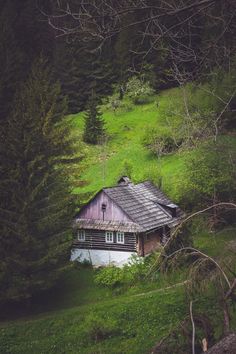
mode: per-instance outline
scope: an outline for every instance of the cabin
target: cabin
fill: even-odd
[[[118,182],[116,186],[102,189],[85,205],[80,210],[74,222],[74,230],[75,236],[71,256],[71,260],[89,261],[95,266],[114,264],[114,265],[121,266],[128,262],[128,261],[133,254],[143,257],[156,250],[166,243],[172,230],[179,224],[183,214],[179,207],[164,195],[162,191],[155,186],[149,181],[145,181],[134,185],[128,177],[124,176]]]

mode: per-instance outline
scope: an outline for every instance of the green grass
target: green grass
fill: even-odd
[[[195,243],[195,247],[196,247],[205,252],[209,255],[213,257],[223,256],[222,255],[222,253],[225,252],[225,254],[230,253],[232,253],[236,251],[236,228],[232,226],[233,227],[229,227],[219,231],[213,232],[202,231],[197,235]]]
[[[170,331],[184,314],[186,310],[186,305],[184,299],[184,292],[182,287],[170,289],[164,292],[158,290],[182,280],[182,275],[179,273],[169,278],[161,277],[156,282],[151,283],[147,280],[138,283],[128,288],[112,290],[97,286],[94,282],[95,271],[90,268],[76,268],[69,269],[56,287],[33,300],[33,306],[29,312],[22,313],[18,320],[0,323],[0,353],[82,353],[141,353],[148,352],[153,345],[164,335]],[[104,337],[96,339],[94,332],[107,325],[109,330]]]
[[[33,306],[30,311],[21,313],[21,317],[0,323],[0,353],[8,354],[70,353],[93,354],[97,353],[108,354],[138,354],[148,353],[152,347],[178,325],[189,313],[189,299],[186,295],[184,286],[174,287],[164,290],[163,289],[186,279],[185,272],[177,271],[166,276],[159,275],[154,282],[150,282],[147,278],[128,287],[113,290],[97,286],[94,282],[95,271],[90,268],[83,268],[74,267],[67,271],[55,288],[33,300]],[[194,238],[195,246],[215,257],[227,253],[232,241],[235,241],[235,228],[213,233],[201,232],[196,234]],[[194,301],[194,314],[201,313],[207,314],[213,322],[216,336],[221,335],[222,313],[220,305],[216,303],[211,295],[206,293]],[[236,327],[236,320],[233,314],[232,319],[232,328]]]
[[[177,323],[179,318],[186,311],[186,307],[183,296],[183,291],[179,289],[174,291],[170,290],[163,298],[163,294],[156,294],[148,296],[145,298],[134,298],[112,299],[108,301],[88,306],[83,306],[49,315],[35,320],[13,323],[0,329],[1,353],[72,353],[128,353],[143,353],[148,352],[155,342],[168,332]],[[93,336],[92,327],[95,322],[110,323],[112,317],[112,332],[107,334],[107,337],[97,341]]]
[[[182,192],[182,188],[187,172],[185,165],[186,156],[194,155],[198,148],[185,150],[183,149],[171,154],[163,156],[159,159],[152,153],[148,149],[143,146],[143,138],[147,128],[157,128],[161,131],[165,132],[170,130],[165,119],[167,113],[169,121],[174,127],[181,118],[181,113],[170,115],[169,108],[177,110],[177,106],[183,104],[179,89],[175,88],[166,91],[157,96],[155,101],[147,104],[134,106],[126,99],[126,105],[129,106],[129,110],[122,109],[116,112],[107,111],[103,107],[103,117],[105,122],[107,137],[106,142],[102,145],[95,146],[83,144],[85,157],[80,166],[80,177],[77,185],[74,189],[74,194],[80,194],[82,203],[86,202],[90,197],[103,187],[115,185],[119,177],[126,172],[123,164],[128,164],[132,170],[131,175],[133,182],[139,182],[148,179],[158,182],[158,177],[162,176],[162,188],[165,193],[177,203],[179,203],[183,197]],[[74,131],[78,136],[81,141],[82,139],[84,120],[84,113],[70,116]],[[236,146],[236,138],[228,135],[219,137],[224,143]],[[168,107],[171,103],[173,107]]]
[[[171,185],[173,186],[173,181],[182,169],[184,153],[181,153],[164,157],[160,161],[142,145],[142,139],[146,128],[158,126],[163,126],[162,118],[160,111],[155,102],[144,105],[133,106],[132,110],[127,112],[114,113],[106,111],[102,114],[104,119],[108,136],[107,142],[102,146],[93,146],[85,145],[85,150],[87,157],[83,162],[83,172],[81,176],[82,183],[73,191],[76,193],[94,193],[105,186],[110,186],[116,184],[118,178],[123,172],[123,166],[126,161],[132,166],[132,179],[136,182],[146,179],[152,174],[154,169],[159,169],[164,177],[163,183],[166,188]],[[75,128],[82,137],[83,125],[83,113],[71,117]],[[159,100],[166,100],[166,94],[160,97]]]

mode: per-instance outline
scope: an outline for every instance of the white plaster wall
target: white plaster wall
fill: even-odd
[[[91,262],[93,266],[104,266],[112,264],[121,267],[128,262],[129,258],[134,254],[137,254],[134,252],[112,251],[106,250],[98,250],[90,249],[92,250],[80,249],[76,249],[76,248],[72,250],[71,255],[71,260],[73,261],[77,260],[82,262],[86,260]]]

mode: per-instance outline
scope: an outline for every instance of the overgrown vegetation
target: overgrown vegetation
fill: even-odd
[[[109,266],[101,269],[95,277],[95,283],[109,288],[116,288],[120,286],[129,286],[133,285],[137,282],[144,281],[148,274],[148,271],[150,271],[153,261],[154,256],[150,256],[145,259],[139,257],[133,256],[127,264],[120,268],[113,266]],[[155,274],[152,274],[153,278],[155,277]]]

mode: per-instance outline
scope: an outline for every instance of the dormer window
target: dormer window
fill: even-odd
[[[167,206],[171,213],[172,217],[177,217],[177,205],[176,205],[172,203],[170,204],[167,205]]]

